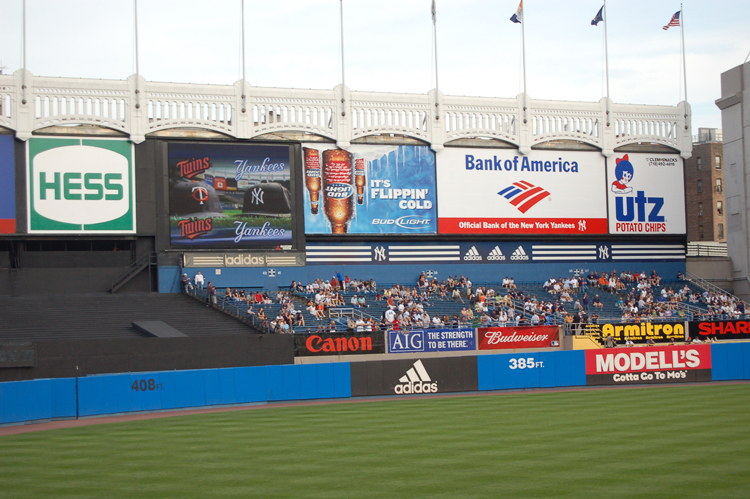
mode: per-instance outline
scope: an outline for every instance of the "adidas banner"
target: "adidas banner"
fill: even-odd
[[[478,328],[479,350],[517,349],[524,348],[545,348],[555,346],[559,346],[558,338],[559,334],[559,326],[532,326],[530,327],[504,327],[482,328]]]
[[[362,362],[354,362],[350,364],[351,374],[352,396],[407,395],[471,391],[478,390],[477,356],[467,356],[465,357],[450,357]]]
[[[342,355],[377,354],[385,354],[385,340],[383,331],[376,331],[363,333],[316,333],[305,335],[295,335],[295,356],[319,356]]]
[[[465,328],[463,329],[442,329],[399,331],[388,331],[388,353],[444,352],[449,351],[476,351],[476,337],[474,328]]]
[[[444,234],[607,234],[607,201],[606,197],[604,159],[599,152],[561,151],[533,151],[529,156],[522,156],[514,149],[482,149],[446,148],[436,155],[438,196],[438,232]]]

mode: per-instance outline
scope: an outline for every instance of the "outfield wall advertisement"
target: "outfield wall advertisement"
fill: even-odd
[[[405,395],[473,391],[478,390],[477,356],[466,356],[464,357],[435,357],[416,359],[406,359],[379,361],[351,362],[351,396]]]
[[[105,233],[134,233],[136,229],[135,206],[135,184],[133,160],[133,147],[129,140],[64,138],[31,138],[27,144],[27,193],[28,233],[47,234],[80,233],[96,234]]]
[[[478,328],[479,350],[494,350],[528,348],[546,348],[555,346],[559,346],[558,335],[559,337],[559,326],[535,326],[525,327],[502,327]]]
[[[5,189],[2,197],[0,197],[0,234],[12,234],[16,232],[15,179],[15,168],[14,139],[14,135],[0,135],[0,175],[5,181],[7,186],[12,186],[12,188]]]
[[[351,145],[347,150],[338,149],[334,144],[303,143],[303,163],[305,182],[305,232],[309,234],[433,234],[437,231],[435,173],[435,154],[426,146]]]
[[[712,381],[711,345],[686,345],[684,346],[673,346],[620,349],[586,350],[586,371],[587,385],[662,383]]]
[[[460,329],[437,329],[402,331],[388,331],[388,353],[444,352],[451,351],[476,351],[476,337],[474,328],[462,328]]]
[[[386,353],[384,332],[380,331],[362,333],[315,333],[307,335],[295,335],[294,339],[296,356],[319,356],[342,355],[381,354]]]
[[[689,334],[691,338],[711,337],[720,340],[743,339],[750,339],[750,321],[744,320],[721,320],[719,321],[692,321],[688,323]]]
[[[616,155],[607,161],[609,208],[609,231],[613,234],[684,234],[686,231],[683,162],[680,156],[675,154],[655,154],[629,153]]]
[[[664,343],[669,342],[674,339],[676,341],[686,341],[684,322],[667,322],[663,323],[641,322],[630,324],[606,324],[598,326],[603,339],[610,335],[613,337],[616,342],[623,343],[629,340],[635,343],[647,343],[650,339],[656,343]]]
[[[447,148],[437,154],[437,168],[439,234],[607,234],[607,205],[603,156],[597,152],[555,151],[533,151],[527,156],[522,156],[514,149],[489,149]]]

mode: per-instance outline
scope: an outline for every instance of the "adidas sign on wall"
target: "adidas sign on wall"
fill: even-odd
[[[350,366],[351,372],[352,396],[401,395],[414,395],[478,390],[477,356],[467,356],[465,357],[421,358],[360,362],[352,362]]]

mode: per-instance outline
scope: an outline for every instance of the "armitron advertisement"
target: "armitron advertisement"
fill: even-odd
[[[198,143],[168,143],[170,238],[172,245],[187,247],[240,247],[292,249],[293,232],[290,163],[290,147],[285,145],[212,144]]]
[[[522,348],[545,348],[553,346],[560,346],[553,343],[558,340],[559,330],[558,326],[523,326],[519,327],[504,327],[478,328],[478,332],[479,350],[519,349]]]
[[[607,161],[609,208],[609,229],[611,234],[682,234],[686,233],[683,162],[678,154],[655,154],[629,153],[616,155]]]
[[[605,324],[601,326],[601,336],[603,340],[610,334],[617,343],[623,343],[630,339],[634,343],[646,343],[650,339],[657,343],[662,343],[669,342],[672,338],[676,341],[685,341],[685,330],[683,322],[672,322],[660,323],[643,322],[631,324]]]
[[[16,232],[15,195],[14,135],[0,135],[0,175],[10,188],[5,189],[3,194],[0,198],[0,234],[12,234]]]
[[[689,334],[691,338],[714,338],[719,340],[742,339],[750,339],[750,321],[744,320],[726,320],[724,321],[694,321],[688,323],[689,329]]]
[[[48,233],[52,234],[69,233],[132,233],[136,231],[133,147],[129,140],[64,138],[31,138],[27,145],[27,201],[29,233]]]
[[[607,234],[607,214],[604,163],[604,157],[597,152],[553,151],[533,151],[529,156],[521,156],[516,149],[480,149],[446,148],[437,154],[437,178],[439,205],[439,234]]]
[[[303,145],[303,156],[305,184],[305,233],[313,234],[434,234],[437,230],[435,174],[435,155],[427,146],[352,145],[346,151],[331,145],[312,143]]]
[[[461,329],[441,329],[398,331],[388,331],[388,353],[442,352],[447,351],[476,351],[476,338],[474,329],[469,328]]]
[[[372,354],[385,354],[385,345],[384,334],[381,330],[364,333],[314,333],[306,335],[295,335],[294,339],[295,343],[295,356],[326,356]]]
[[[637,384],[712,381],[711,345],[687,345],[678,346],[621,348],[598,350],[586,350],[586,369],[587,385]]]

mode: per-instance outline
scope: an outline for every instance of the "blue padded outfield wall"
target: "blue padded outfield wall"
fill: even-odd
[[[89,376],[80,378],[47,379],[0,383],[0,424],[137,412],[238,404],[321,399],[348,398],[352,396],[352,379],[350,362],[270,366]],[[571,351],[552,351],[531,353],[482,355],[476,357],[479,390],[527,389],[578,386],[586,386],[585,350]],[[750,343],[711,344],[712,377],[713,381],[732,380],[750,380]]]

